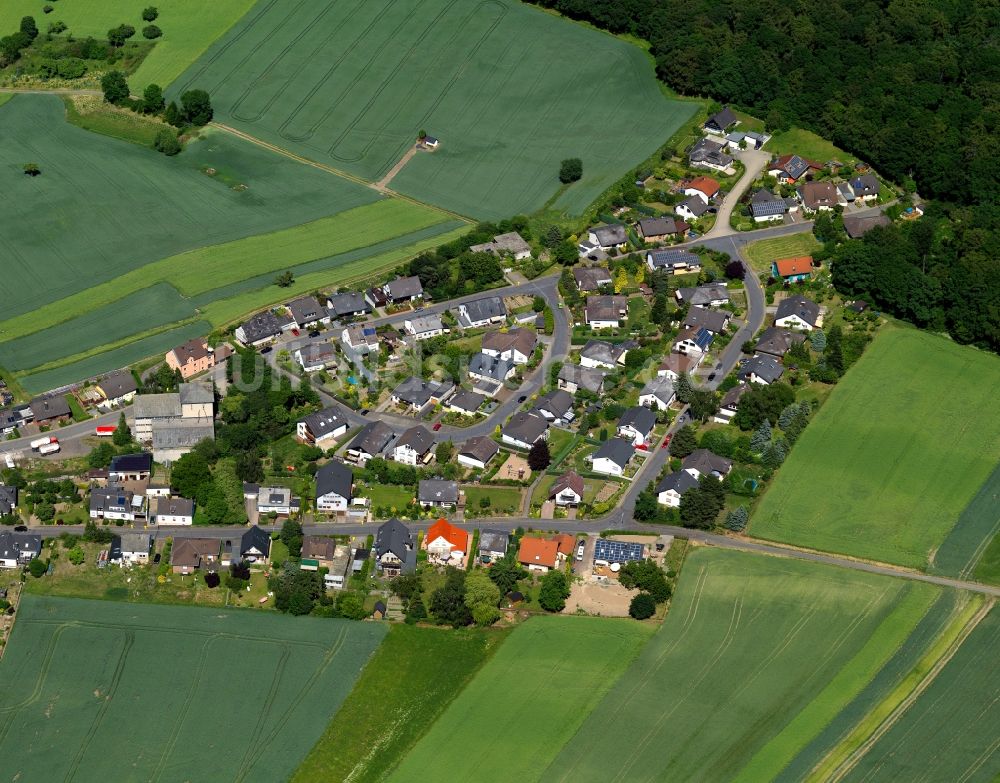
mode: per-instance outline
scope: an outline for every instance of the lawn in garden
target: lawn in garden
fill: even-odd
[[[188,780],[194,777],[209,780],[286,780],[322,733],[323,727],[350,692],[359,673],[386,633],[384,625],[210,608],[118,603],[27,595],[21,598],[16,626],[0,666],[0,771],[6,779],[41,780]],[[128,737],[128,762],[122,758],[123,737]]]
[[[482,516],[490,516],[496,514],[505,514],[519,512],[521,504],[521,491],[513,487],[507,487],[472,485],[462,485],[466,498],[466,507],[472,513]],[[488,498],[489,506],[483,506],[482,502],[483,498]]]
[[[962,514],[1000,462],[1000,418],[992,414],[1000,378],[1000,360],[994,355],[924,332],[906,328],[884,329],[832,392],[777,473],[751,517],[750,533],[758,537],[918,568],[934,563],[935,553],[949,535],[957,535],[948,550],[949,570],[962,570],[995,528],[987,516]]]
[[[742,251],[746,259],[750,261],[752,268],[759,273],[770,273],[772,262],[779,259],[810,255],[822,246],[810,231],[785,236],[751,242]]]
[[[413,3],[318,0],[311,3],[273,0],[259,3],[174,83],[172,94],[197,86],[211,93],[217,120],[268,142],[374,182],[387,173],[414,144],[421,129],[441,141],[438,150],[416,154],[390,184],[394,190],[478,218],[499,218],[540,208],[561,189],[558,174],[562,159],[579,156],[583,162],[583,179],[567,187],[554,206],[578,214],[604,189],[656,150],[697,109],[698,103],[667,100],[658,85],[649,58],[639,47],[512,0],[466,4],[443,0]]]

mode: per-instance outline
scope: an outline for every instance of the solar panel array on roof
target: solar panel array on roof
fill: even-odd
[[[631,561],[644,560],[644,546],[638,543],[617,541],[599,538],[596,543],[594,554],[594,560],[609,563],[625,563]]]
[[[755,217],[774,216],[783,215],[786,210],[786,206],[783,200],[776,200],[751,204],[751,211]]]

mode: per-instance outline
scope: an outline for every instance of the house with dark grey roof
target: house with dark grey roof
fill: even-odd
[[[460,494],[458,481],[437,479],[421,479],[418,484],[418,501],[422,508],[454,506],[458,504]]]
[[[808,174],[823,169],[820,164],[805,159],[800,156],[792,154],[787,154],[774,159],[769,165],[768,174],[776,178],[781,184],[789,184],[794,183]]]
[[[781,358],[790,350],[792,346],[805,340],[804,334],[779,327],[772,326],[764,330],[760,335],[754,347],[756,353]]]
[[[658,483],[655,490],[659,504],[674,508],[680,507],[681,498],[686,491],[698,486],[698,478],[688,471],[680,470],[667,475]]]
[[[345,464],[336,460],[332,460],[319,467],[315,475],[316,489],[316,510],[324,513],[345,514],[353,499],[353,471]]]
[[[891,221],[885,213],[880,212],[876,214],[860,216],[847,214],[843,215],[843,222],[845,231],[850,238],[860,238],[876,227],[883,226],[889,226]]]
[[[637,229],[644,242],[662,242],[677,236],[683,237],[689,228],[687,223],[669,216],[661,216],[656,218],[649,218],[638,221]]]
[[[688,221],[696,220],[711,210],[711,206],[698,196],[690,196],[675,206],[674,213]]]
[[[728,311],[710,309],[699,306],[692,306],[685,317],[683,327],[698,329],[703,328],[714,334],[718,334],[724,331],[728,325],[731,315]]]
[[[772,138],[770,134],[752,131],[747,132],[737,131],[733,131],[725,135],[725,144],[730,150],[749,149],[758,149],[762,148],[764,144]]]
[[[504,557],[509,546],[510,536],[507,532],[489,529],[480,530],[478,545],[478,556],[481,563],[487,565]]]
[[[371,458],[384,455],[391,441],[395,438],[395,434],[390,426],[379,420],[367,423],[352,440],[345,453],[345,460],[358,464],[365,465]]]
[[[35,423],[44,424],[72,417],[68,400],[62,395],[54,395],[52,396],[39,396],[31,401],[30,406]]]
[[[458,463],[467,467],[478,469],[484,469],[489,462],[501,451],[498,444],[490,438],[483,436],[477,436],[466,441],[458,452],[457,459]]]
[[[426,340],[440,335],[444,333],[444,326],[441,316],[435,313],[431,313],[426,315],[417,315],[407,319],[404,322],[404,328],[407,333],[411,335],[417,340]]]
[[[628,440],[616,437],[608,440],[592,455],[591,460],[593,471],[601,474],[619,476],[623,475],[635,452],[633,444]]]
[[[423,291],[421,282],[419,277],[413,276],[408,277],[398,278],[389,282],[382,286],[382,290],[385,296],[390,303],[398,303],[415,301],[423,297]]]
[[[379,342],[376,327],[362,324],[353,324],[343,329],[341,333],[341,341],[346,348],[358,354],[366,354],[378,350]]]
[[[593,329],[608,328],[616,328],[620,326],[622,320],[626,318],[628,309],[628,297],[619,295],[592,295],[587,297],[585,312],[586,323]]]
[[[780,379],[783,373],[783,367],[774,357],[760,354],[749,359],[742,365],[739,378],[763,385],[768,385]]]
[[[740,399],[748,391],[749,387],[746,383],[742,383],[733,387],[724,394],[720,402],[719,409],[713,417],[713,422],[724,424],[730,423],[736,414],[738,409]]]
[[[704,124],[703,127],[707,132],[719,135],[725,134],[730,128],[738,124],[739,120],[733,111],[727,105],[718,112],[709,117]]]
[[[585,480],[574,471],[570,470],[558,477],[553,483],[548,494],[548,499],[554,501],[557,506],[568,507],[576,507],[582,502],[585,486]]]
[[[791,211],[789,201],[765,189],[760,189],[750,197],[750,210],[755,222],[759,223],[782,219],[787,212]]]
[[[331,407],[309,414],[296,423],[296,436],[302,443],[328,448],[338,438],[346,434],[348,427],[348,422],[337,407]]]
[[[248,347],[255,347],[264,345],[276,339],[282,332],[282,323],[272,311],[264,311],[253,316],[235,330],[234,335],[241,344]]]
[[[112,458],[109,468],[109,481],[139,481],[150,478],[152,470],[153,460],[152,454],[147,452],[136,453],[116,456]]]
[[[129,370],[117,370],[107,375],[98,382],[97,387],[105,399],[98,407],[109,408],[113,406],[126,404],[135,398],[138,386],[134,377]]]
[[[158,526],[169,525],[192,525],[195,512],[195,501],[178,496],[158,496],[153,498],[150,503],[149,522]]]
[[[269,557],[271,542],[270,535],[255,524],[239,536],[223,539],[222,546],[221,565],[226,568],[233,562],[241,562],[245,561],[249,563],[260,562],[266,563]]]
[[[640,392],[638,401],[639,405],[660,410],[666,410],[676,397],[675,389],[673,381],[667,375],[649,380]]]
[[[627,248],[628,241],[625,227],[620,224],[612,224],[594,227],[588,230],[588,238],[590,242],[604,251],[608,251],[612,249],[623,250]]]
[[[320,323],[330,323],[330,316],[327,310],[315,297],[310,295],[301,297],[287,303],[286,307],[297,328],[304,329]]]
[[[471,378],[502,383],[514,375],[516,367],[512,361],[504,359],[481,352],[470,356],[467,372]]]
[[[809,331],[822,325],[822,320],[820,306],[816,303],[799,294],[781,300],[776,309],[774,322],[776,326]]]
[[[17,509],[18,503],[18,490],[17,486],[0,485],[0,516],[6,516],[12,514]]]
[[[703,357],[707,353],[714,338],[714,333],[705,327],[691,327],[680,330],[677,335],[673,347],[673,351],[692,357]]]
[[[478,412],[487,398],[478,392],[462,389],[455,393],[448,401],[448,411],[465,415],[473,415]]]
[[[691,148],[688,154],[688,159],[691,166],[697,168],[704,168],[719,171],[725,171],[731,167],[734,161],[733,157],[727,153],[725,144],[708,138],[702,138]]]
[[[730,295],[727,286],[723,283],[710,283],[695,287],[685,287],[677,289],[675,297],[679,303],[695,306],[703,306],[720,307],[730,302]]]
[[[391,394],[392,403],[409,407],[412,411],[417,412],[429,404],[436,404],[443,401],[452,393],[455,387],[450,381],[437,382],[433,381],[427,381],[415,376],[411,376],[396,387]]]
[[[557,382],[558,387],[574,394],[581,389],[599,395],[603,390],[604,380],[608,372],[595,368],[591,368],[573,364],[564,364],[558,375]]]
[[[372,307],[365,299],[364,295],[359,292],[350,291],[340,293],[330,294],[327,299],[327,308],[331,316],[336,319],[363,316],[372,312]]]
[[[462,328],[479,328],[491,324],[503,322],[508,315],[502,298],[495,296],[489,296],[460,304],[456,309],[457,321]]]
[[[855,200],[870,201],[877,199],[880,188],[880,182],[876,176],[869,174],[855,176],[850,180],[848,184],[853,194]]]
[[[578,267],[573,269],[573,273],[578,289],[582,292],[598,291],[601,287],[613,285],[613,280],[609,271],[606,267],[592,266]]]
[[[669,249],[664,250],[655,250],[647,252],[646,257],[647,266],[653,271],[662,270],[672,274],[682,274],[700,272],[701,268],[700,256],[687,250]]]
[[[711,475],[717,478],[722,478],[730,472],[733,464],[731,460],[715,454],[707,449],[699,448],[682,460],[681,469],[690,473],[697,479],[703,474]]]
[[[294,357],[306,373],[319,372],[336,363],[337,352],[333,344],[329,342],[321,342],[319,343],[310,343],[295,351]]]
[[[41,536],[37,534],[22,532],[1,531],[0,536],[0,568],[13,569],[21,567],[40,555],[41,549]]]
[[[133,492],[125,489],[121,484],[112,483],[105,487],[95,487],[91,489],[89,501],[89,515],[91,519],[135,521],[137,511],[142,511],[141,498],[138,508],[133,502],[136,497]]]
[[[529,449],[535,442],[546,437],[548,428],[548,424],[546,420],[540,413],[519,411],[515,413],[501,429],[501,438],[503,442],[520,448]]]
[[[619,437],[630,440],[635,447],[648,446],[650,438],[657,421],[656,413],[650,407],[642,406],[635,406],[626,410],[620,418],[617,427],[617,433]]]
[[[396,462],[413,466],[423,465],[430,461],[433,455],[434,439],[432,433],[425,427],[418,424],[404,431],[393,447],[393,458]]]
[[[541,413],[548,421],[563,422],[570,422],[574,419],[573,404],[573,397],[567,390],[557,389],[549,392],[538,399],[534,409]]]
[[[406,526],[397,519],[390,519],[378,528],[375,539],[374,550],[377,566],[384,577],[394,577],[400,574],[413,572],[416,568],[417,552],[414,538]]]
[[[124,532],[114,536],[111,548],[111,552],[119,556],[114,559],[123,566],[148,563],[153,544],[152,536],[148,533],[140,532]]]

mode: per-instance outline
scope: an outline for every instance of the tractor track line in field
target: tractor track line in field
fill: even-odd
[[[983,619],[988,615],[995,605],[995,600],[989,599],[984,601],[977,611],[964,626],[961,631],[927,673],[913,689],[879,725],[865,741],[827,777],[825,783],[837,783],[853,770],[860,761],[883,736],[898,722],[925,691],[929,688]]]

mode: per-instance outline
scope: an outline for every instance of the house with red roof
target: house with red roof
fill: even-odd
[[[705,176],[699,176],[689,181],[683,189],[684,196],[695,196],[699,198],[706,204],[707,204],[720,193],[720,185],[715,179]]]
[[[518,561],[526,568],[531,571],[544,573],[556,567],[558,556],[558,543],[549,539],[535,538],[526,536],[521,539],[518,555]]]
[[[811,256],[799,256],[775,260],[772,264],[771,273],[772,277],[781,279],[785,282],[796,282],[809,279],[811,275],[813,260]]]
[[[427,551],[429,559],[461,566],[464,559],[470,550],[470,533],[450,523],[445,518],[439,518],[428,530],[423,540],[422,548]]]

